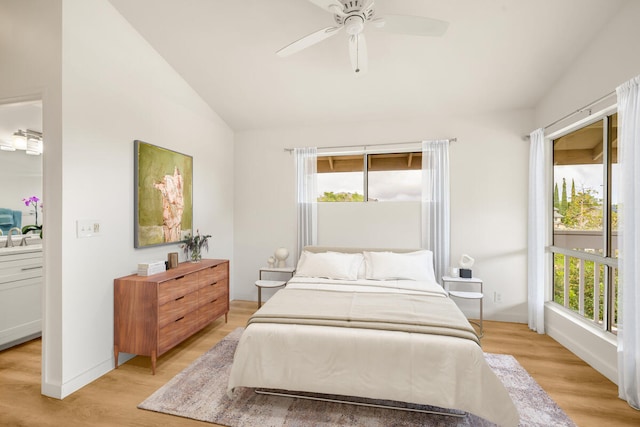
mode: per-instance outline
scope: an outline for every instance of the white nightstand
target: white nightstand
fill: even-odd
[[[263,280],[259,280],[255,282],[255,286],[258,287],[258,309],[259,307],[260,309],[262,300],[261,296],[261,292],[262,288],[268,288],[273,289],[282,287],[286,285],[286,281],[277,281]]]
[[[479,314],[479,323],[470,319],[470,323],[477,325],[480,329],[479,337],[483,336],[483,283],[482,279],[476,277],[468,278],[464,278],[448,276],[443,276],[442,279],[444,288],[451,297],[465,299],[478,300],[480,309]],[[450,290],[449,287],[450,283],[464,284],[479,285],[480,291],[481,292],[454,290]]]
[[[274,273],[285,274],[289,275],[289,278],[294,276],[295,271],[295,267],[261,267],[259,270],[259,280],[255,282],[255,286],[258,287],[258,308],[260,308],[262,301],[261,294],[262,288],[276,289],[285,286],[287,282],[282,280],[262,280],[263,273]]]

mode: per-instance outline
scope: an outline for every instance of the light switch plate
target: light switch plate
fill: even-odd
[[[95,237],[100,235],[101,229],[100,221],[96,220],[76,220],[76,226],[77,238]]]

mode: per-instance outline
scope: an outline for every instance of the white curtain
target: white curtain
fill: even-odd
[[[618,159],[620,167],[620,234],[619,280],[618,309],[618,374],[619,396],[636,409],[640,409],[640,239],[640,75],[617,88],[618,106]]]
[[[449,167],[449,140],[422,141],[422,176],[423,180],[422,199],[422,247],[434,252],[434,263],[436,279],[440,282],[442,276],[447,274],[450,263],[450,190]]]
[[[544,317],[545,290],[544,269],[544,253],[545,235],[547,231],[545,227],[546,201],[545,175],[544,130],[539,128],[530,134],[529,182],[528,203],[528,270],[527,274],[528,288],[528,322],[529,328],[541,334],[545,334]]]
[[[296,181],[297,232],[297,249],[295,261],[297,260],[302,252],[304,246],[317,244],[317,148],[313,147],[294,149]]]

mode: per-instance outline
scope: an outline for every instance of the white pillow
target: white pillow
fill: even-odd
[[[363,255],[359,253],[352,254],[333,252],[316,253],[304,251],[297,266],[296,275],[304,277],[315,277],[333,279],[352,280],[356,280],[359,268],[363,260]]]
[[[433,252],[426,250],[406,253],[380,252],[364,252],[365,265],[366,271],[365,275],[367,279],[376,280],[389,280],[400,279],[420,281],[436,282],[433,267]]]

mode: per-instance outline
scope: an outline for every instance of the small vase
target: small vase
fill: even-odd
[[[190,260],[192,263],[196,263],[200,262],[202,258],[201,249],[200,247],[196,246],[192,249],[192,250],[190,254]]]

